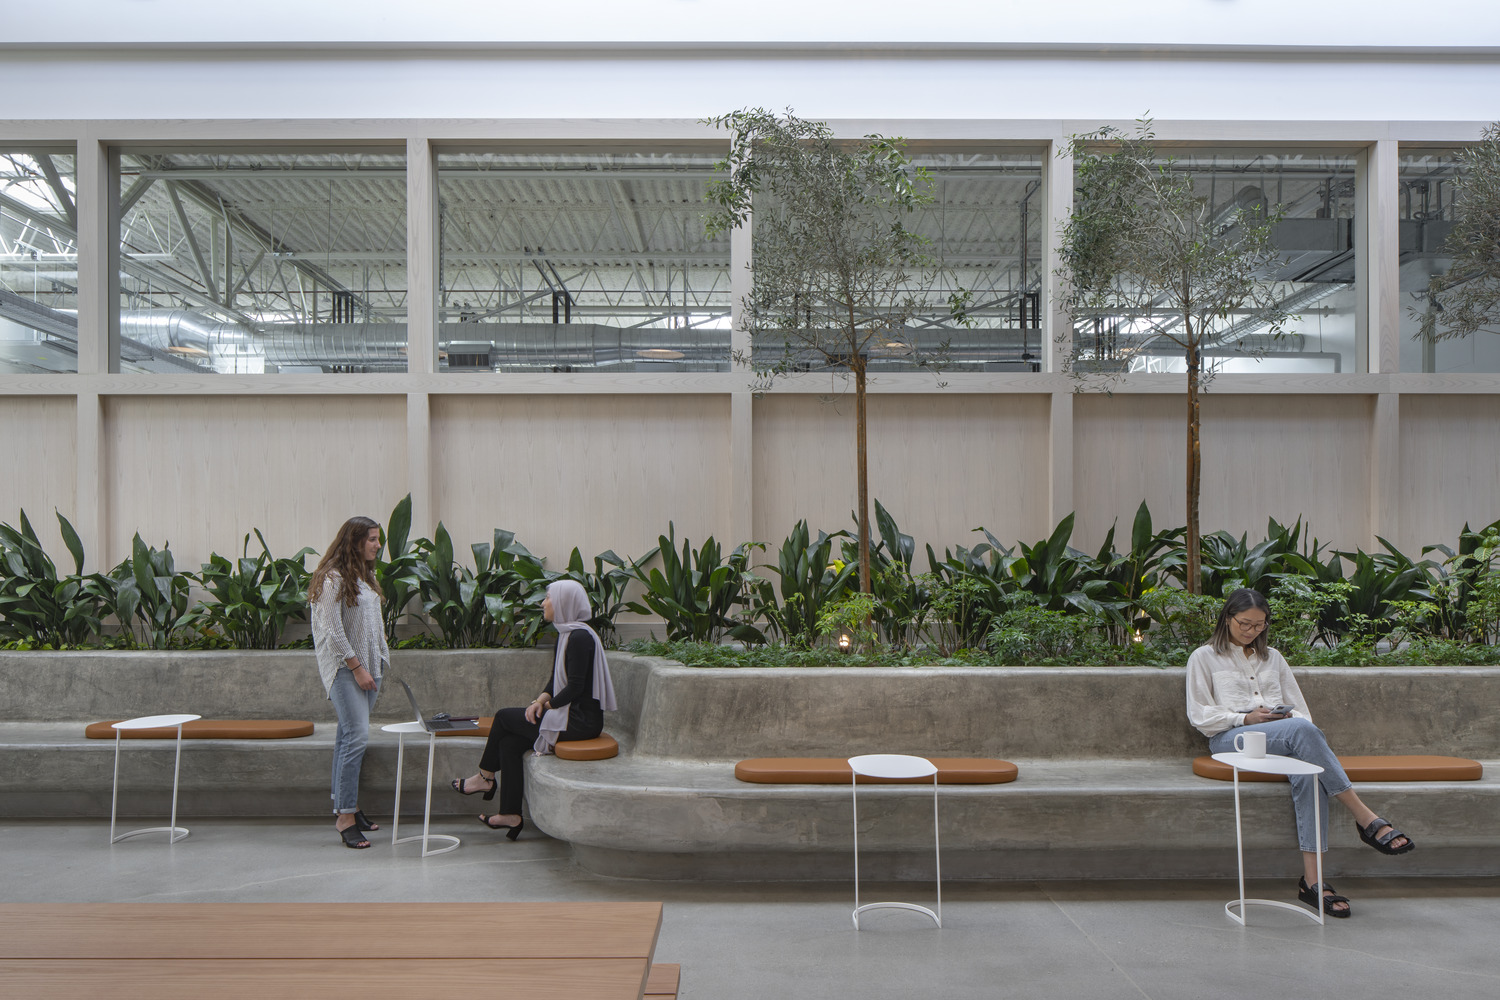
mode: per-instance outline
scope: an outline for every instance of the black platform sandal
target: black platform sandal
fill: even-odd
[[[1337,918],[1351,917],[1352,909],[1348,898],[1337,894],[1331,884],[1325,880],[1321,885],[1321,889],[1327,894],[1321,896],[1323,912],[1329,916]],[[1298,900],[1314,909],[1318,909],[1320,896],[1318,884],[1309,885],[1304,878],[1299,879]]]
[[[357,810],[354,815],[355,817],[355,826],[360,832],[378,831],[380,828],[378,824],[373,822],[364,814],[362,810]]]
[[[1389,855],[1398,855],[1414,849],[1415,845],[1412,839],[1397,829],[1387,820],[1378,816],[1367,825],[1361,828],[1356,821],[1356,827],[1363,842],[1380,852]],[[1375,837],[1376,831],[1387,826],[1392,827],[1384,837]],[[1399,846],[1392,846],[1392,841],[1400,838],[1406,842]]]
[[[366,849],[372,846],[371,842],[365,838],[357,823],[338,831],[345,847],[353,849]]]

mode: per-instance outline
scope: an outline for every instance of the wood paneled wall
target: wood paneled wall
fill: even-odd
[[[434,396],[431,401],[434,524],[441,519],[459,547],[490,538],[495,527],[513,530],[524,545],[559,568],[576,545],[591,568],[593,555],[610,548],[626,558],[645,552],[675,522],[678,538],[689,537],[697,544],[710,534],[728,542],[729,397],[704,395]]]
[[[104,500],[107,522],[106,566],[127,556],[134,532],[157,548],[169,540],[178,568],[195,570],[211,551],[238,555],[245,533],[259,527],[275,555],[288,555],[305,544],[321,551],[347,517],[360,513],[382,520],[407,489],[405,400],[390,396],[234,396],[108,397],[104,403]]]
[[[502,526],[557,567],[577,545],[588,559],[607,548],[638,556],[674,521],[680,537],[738,543],[730,523],[734,458],[730,393],[430,394],[430,516],[419,515],[413,531],[426,534],[442,519],[461,554]],[[408,461],[407,396],[353,393],[338,395],[135,395],[103,397],[99,499],[107,522],[102,550],[90,540],[91,566],[108,566],[125,556],[134,531],[157,547],[169,540],[180,567],[195,569],[211,551],[238,553],[243,534],[258,526],[278,555],[308,544],[321,550],[343,519],[356,512],[384,519],[402,494],[423,492]],[[1054,527],[1047,502],[1054,449],[1071,455],[1076,546],[1093,551],[1116,520],[1124,533],[1144,498],[1159,529],[1184,523],[1185,400],[1180,394],[1160,393],[1071,394],[1071,436],[1059,444],[1050,433],[1051,394],[956,392],[934,388],[870,396],[870,486],[920,546],[976,545],[981,524],[1005,542],[1038,540]],[[1500,395],[1400,394],[1397,516],[1389,529],[1371,522],[1375,395],[1211,392],[1204,398],[1202,528],[1263,536],[1267,517],[1303,522],[1329,546],[1372,548],[1377,532],[1413,555],[1425,544],[1453,543],[1464,521],[1478,527],[1500,516]],[[817,530],[848,529],[855,501],[853,400],[792,391],[754,399],[749,434],[753,538],[776,546],[800,517]],[[0,519],[13,523],[24,506],[54,558],[66,559],[51,510],[75,518],[78,459],[74,400],[64,396],[0,396]]]
[[[73,397],[45,396],[21,397],[0,395],[0,521],[19,527],[19,512],[24,509],[45,549],[63,573],[74,569],[62,541],[54,508],[78,527],[76,508],[76,403]]]
[[[984,539],[970,530],[983,525],[1008,543],[1018,537],[1033,538],[1050,530],[1046,511],[1049,397],[1045,394],[1003,395],[931,393],[869,396],[868,463],[872,519],[876,498],[892,513],[901,529],[915,537],[919,553],[930,542],[938,553],[955,543],[971,547]],[[775,545],[804,517],[814,531],[855,527],[850,515],[857,505],[855,402],[852,392],[828,399],[805,395],[769,395],[756,401],[754,415],[754,529],[756,538]],[[916,567],[927,569],[925,555],[918,555]]]

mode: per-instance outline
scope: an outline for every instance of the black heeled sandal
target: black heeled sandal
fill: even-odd
[[[371,842],[366,838],[356,823],[338,832],[345,847],[353,849],[366,849],[372,846]]]
[[[380,828],[378,824],[369,820],[362,810],[357,810],[354,815],[355,817],[355,827],[361,832],[378,831]]]
[[[525,825],[523,817],[514,825],[495,825],[489,822],[494,817],[481,814],[478,821],[493,831],[505,830],[507,839],[516,841]]]
[[[480,775],[482,780],[487,780],[489,784],[487,789],[482,791],[482,800],[489,801],[493,799],[498,786],[498,780],[494,777],[487,779]],[[456,778],[449,783],[451,787],[460,794],[466,795],[480,794],[480,790],[468,791],[464,788],[468,778]]]
[[[1352,908],[1347,897],[1337,894],[1331,884],[1325,880],[1320,886],[1316,883],[1309,886],[1304,877],[1299,880],[1298,900],[1317,910],[1320,897],[1323,912],[1329,916],[1337,918],[1346,918],[1352,916]],[[1320,889],[1328,893],[1328,895],[1321,895]],[[1335,906],[1343,906],[1337,910]]]

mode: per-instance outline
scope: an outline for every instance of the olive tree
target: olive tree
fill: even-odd
[[[1204,350],[1241,340],[1252,329],[1279,339],[1288,318],[1271,279],[1282,263],[1272,238],[1281,210],[1268,212],[1257,204],[1220,211],[1196,192],[1193,177],[1157,151],[1150,120],[1140,120],[1133,135],[1111,127],[1072,137],[1067,147],[1075,163],[1074,205],[1058,237],[1065,302],[1075,329],[1092,324],[1114,331],[1111,359],[1122,364],[1133,354],[1179,348],[1186,358],[1186,586],[1192,594],[1201,591],[1200,547],[1201,425],[1200,397],[1215,371]],[[1070,364],[1080,378],[1106,367],[1097,347],[1092,358],[1076,343]]]
[[[1477,332],[1500,332],[1500,121],[1485,128],[1481,142],[1460,153],[1460,172],[1456,180],[1458,191],[1454,207],[1453,227],[1444,247],[1452,257],[1452,264],[1445,273],[1433,275],[1428,286],[1428,308],[1422,312],[1419,336],[1432,341],[1470,336]]]
[[[859,568],[860,591],[870,592],[870,525],[867,462],[867,387],[870,356],[896,352],[921,365],[931,363],[901,331],[924,304],[921,288],[930,275],[929,241],[905,225],[914,209],[932,200],[930,178],[906,156],[902,139],[872,135],[852,140],[838,139],[826,124],[759,109],[745,109],[707,120],[730,133],[730,152],[715,166],[726,175],[709,186],[706,226],[710,236],[750,224],[754,282],[742,305],[742,325],[749,335],[750,350],[734,357],[752,370],[759,389],[781,376],[807,371],[834,371],[853,380],[855,403]],[[963,294],[951,296],[949,310],[961,311]]]

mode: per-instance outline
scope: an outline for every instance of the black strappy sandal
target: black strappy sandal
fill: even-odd
[[[1320,887],[1328,895],[1320,895],[1318,883],[1309,886],[1304,877],[1299,880],[1298,900],[1316,910],[1319,906],[1319,900],[1321,896],[1323,913],[1336,918],[1346,918],[1351,916],[1352,910],[1348,898],[1337,894],[1331,884],[1325,880]],[[1337,910],[1335,906],[1343,906]]]
[[[450,786],[461,795],[466,795],[482,794],[482,800],[489,801],[493,799],[498,786],[498,780],[495,776],[486,780],[479,774],[480,779],[488,781],[488,788],[469,791],[464,788],[469,778],[457,778],[450,781]]]
[[[1378,816],[1367,825],[1361,828],[1356,821],[1356,827],[1363,842],[1385,855],[1398,855],[1414,849],[1415,842],[1387,820]],[[1384,837],[1375,837],[1376,831],[1387,826],[1392,827]],[[1403,845],[1393,847],[1391,842],[1399,838],[1406,840]]]
[[[496,816],[480,814],[479,820],[482,824],[495,831],[505,830],[507,839],[516,842],[524,826],[524,819],[520,819],[516,825],[494,825],[489,821]]]
[[[345,847],[353,849],[366,849],[372,846],[371,842],[366,838],[357,823],[338,831]]]

